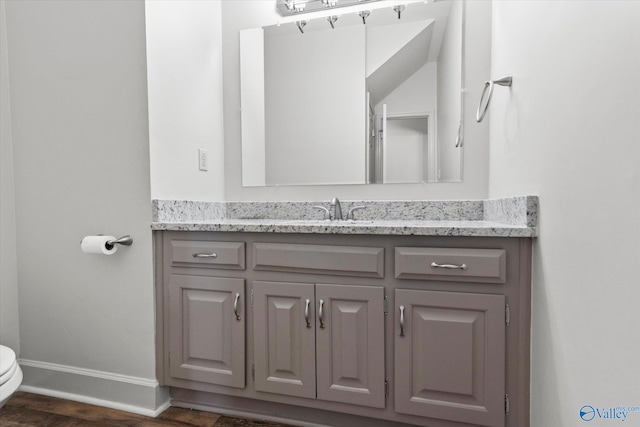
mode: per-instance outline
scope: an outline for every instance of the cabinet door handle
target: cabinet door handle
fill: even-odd
[[[400,314],[400,336],[405,336],[404,331],[404,314],[405,308],[402,304],[399,308]]]
[[[305,304],[305,309],[304,314],[307,328],[311,328],[311,322],[310,324],[309,314],[310,300],[308,299],[306,299]]]
[[[217,254],[215,253],[209,253],[211,254],[203,253],[193,253],[193,257],[196,258],[217,258]]]
[[[324,319],[323,307],[324,305],[324,300],[321,299],[319,303],[318,319],[319,319],[320,324],[320,328],[323,329],[325,328]]]
[[[241,320],[239,315],[238,312],[238,303],[240,296],[239,292],[238,294],[237,292],[235,296],[234,304],[233,308],[235,316],[236,316],[236,320]]]
[[[467,265],[463,263],[463,264],[458,265],[454,264],[439,264],[435,262],[433,262],[430,264],[432,268],[454,269],[456,269],[466,270],[467,269]]]

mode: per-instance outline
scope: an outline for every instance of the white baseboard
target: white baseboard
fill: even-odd
[[[152,417],[156,417],[170,406],[168,388],[159,386],[158,381],[149,379],[69,366],[23,359],[19,359],[18,363],[22,368],[24,375],[23,383],[19,390],[27,392],[65,399],[129,412]]]

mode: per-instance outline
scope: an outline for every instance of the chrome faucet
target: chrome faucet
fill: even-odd
[[[330,206],[334,213],[334,215],[333,219],[336,220],[341,220],[343,219],[341,205],[339,199],[336,197],[334,197],[331,202]]]
[[[331,215],[329,209],[323,206],[312,206],[312,208],[320,210],[323,212],[323,219],[326,220],[330,220]]]
[[[313,206],[314,209],[322,210],[324,213],[324,219],[335,220],[349,220],[356,221],[355,212],[362,209],[367,208],[364,206],[352,206],[347,213],[346,218],[343,216],[341,203],[337,197],[334,197],[330,203],[330,210],[322,206]]]

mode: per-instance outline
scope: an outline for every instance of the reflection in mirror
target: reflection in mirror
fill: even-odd
[[[432,3],[409,3],[399,19],[392,9],[372,10],[363,25],[362,17],[356,13],[345,14],[330,22],[323,18],[309,20],[302,26],[290,23],[240,31],[242,150],[243,186],[447,182],[461,181],[462,145],[458,137],[462,129],[462,83],[464,1],[451,0]]]

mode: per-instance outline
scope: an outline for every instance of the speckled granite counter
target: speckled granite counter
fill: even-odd
[[[342,201],[342,207],[345,214],[353,206],[364,205],[367,209],[357,212],[357,220],[341,221],[322,220],[322,212],[311,208],[315,205],[329,206],[327,202],[205,202],[153,200],[153,230],[240,232],[324,234],[430,235],[436,236],[521,237],[535,237],[537,233],[538,196],[522,196],[501,199],[460,201]]]

